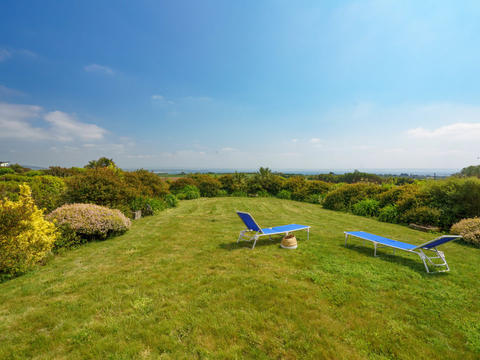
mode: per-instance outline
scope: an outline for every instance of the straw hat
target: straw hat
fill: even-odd
[[[286,235],[282,240],[280,245],[282,248],[289,249],[296,249],[297,247],[297,242],[296,237],[292,234],[290,235]]]

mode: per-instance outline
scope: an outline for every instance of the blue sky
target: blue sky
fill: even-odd
[[[25,2],[4,0],[0,4],[0,159],[32,165],[82,166],[92,159],[108,155],[124,168],[253,168],[265,166],[277,169],[406,168],[458,168],[476,163],[480,152],[480,46],[480,4],[476,1],[174,1],[39,1]]]

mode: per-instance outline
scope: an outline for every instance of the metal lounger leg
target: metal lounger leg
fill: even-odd
[[[251,249],[253,250],[259,237],[260,236],[256,235],[254,237],[254,243]]]
[[[345,234],[345,247],[347,247],[347,240],[349,235],[347,234]]]
[[[309,233],[310,229],[307,229],[307,242],[309,239]]]
[[[244,230],[242,231],[241,231],[237,240],[237,244],[243,236],[246,231]]]
[[[374,242],[374,257],[378,256],[377,255],[376,252],[377,254],[377,244],[378,243]]]

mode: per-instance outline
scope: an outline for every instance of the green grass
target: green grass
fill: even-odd
[[[432,235],[362,217],[324,210],[317,205],[274,199],[218,198],[183,201],[178,208],[168,210],[159,215],[138,220],[127,234],[104,242],[91,243],[56,257],[46,265],[18,278],[0,284],[0,359],[21,359],[183,359],[201,358],[218,359],[268,358],[287,359],[478,359],[480,355],[480,285],[479,268],[480,250],[457,243],[445,244],[444,250],[452,270],[448,274],[427,275],[419,258],[401,251],[395,256],[381,250],[379,259],[372,257],[372,248],[354,240],[348,249],[343,246],[343,230],[363,230],[414,243],[431,239]],[[298,250],[281,250],[278,241],[260,241],[252,252],[245,242],[238,247],[235,242],[242,225],[234,212],[235,209],[251,212],[263,226],[294,222],[313,226],[309,242],[301,232]]]

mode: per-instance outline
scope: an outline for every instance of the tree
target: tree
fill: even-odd
[[[109,159],[105,157],[102,157],[97,160],[90,160],[88,164],[83,167],[91,169],[98,168],[107,167],[111,168],[115,168],[117,167],[113,160],[114,159]]]

